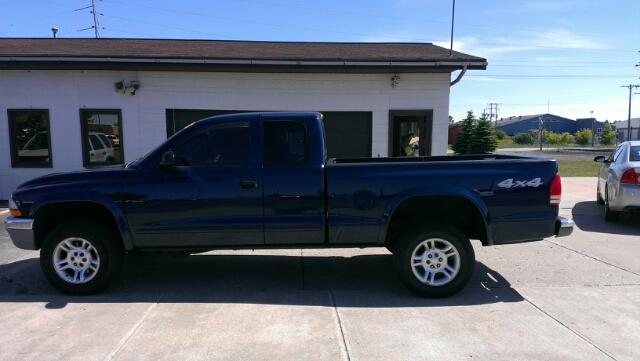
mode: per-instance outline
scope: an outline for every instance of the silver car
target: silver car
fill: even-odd
[[[617,221],[619,216],[620,212],[625,212],[636,213],[640,212],[640,141],[628,141],[620,144],[608,158],[601,156],[595,157],[593,161],[604,163],[598,172],[597,199],[598,204],[604,204],[604,213],[606,221]]]

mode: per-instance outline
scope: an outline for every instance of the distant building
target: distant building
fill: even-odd
[[[611,124],[618,130],[618,141],[627,141],[627,133],[629,129],[629,120],[620,120],[622,121],[617,121]],[[630,118],[631,132],[631,140],[640,140],[640,134],[639,130],[640,126],[640,118]]]
[[[551,131],[558,134],[566,132],[573,134],[582,129],[592,129],[596,135],[600,134],[604,128],[606,122],[597,121],[595,118],[585,118],[574,120],[547,113],[548,114],[540,114],[520,116],[512,116],[498,120],[496,128],[504,131],[507,135],[512,136],[518,133],[525,133],[530,130],[539,131],[539,121],[542,117],[543,125],[543,130]]]

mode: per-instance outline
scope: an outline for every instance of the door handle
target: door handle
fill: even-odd
[[[258,183],[255,181],[240,181],[239,184],[239,188],[242,190],[253,190],[258,188]]]

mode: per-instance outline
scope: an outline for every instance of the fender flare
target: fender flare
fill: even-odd
[[[32,205],[29,213],[33,217],[41,207],[55,203],[82,202],[92,202],[104,207],[108,210],[116,222],[122,239],[125,250],[129,251],[135,248],[132,238],[129,231],[125,216],[122,210],[119,206],[117,202],[101,193],[88,191],[79,193],[73,192],[63,192],[46,195],[35,200]]]
[[[491,235],[490,214],[485,203],[478,194],[467,189],[453,186],[432,186],[428,187],[419,187],[407,189],[397,194],[390,200],[385,209],[382,216],[378,243],[384,245],[390,221],[394,213],[400,204],[410,198],[420,196],[457,196],[462,197],[468,200],[475,206],[482,216],[486,233],[487,244],[492,245]]]

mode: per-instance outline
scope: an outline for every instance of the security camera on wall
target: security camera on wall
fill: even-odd
[[[125,86],[124,81],[120,81],[115,83],[114,84],[114,88],[116,92],[121,92],[119,91],[125,92]]]

